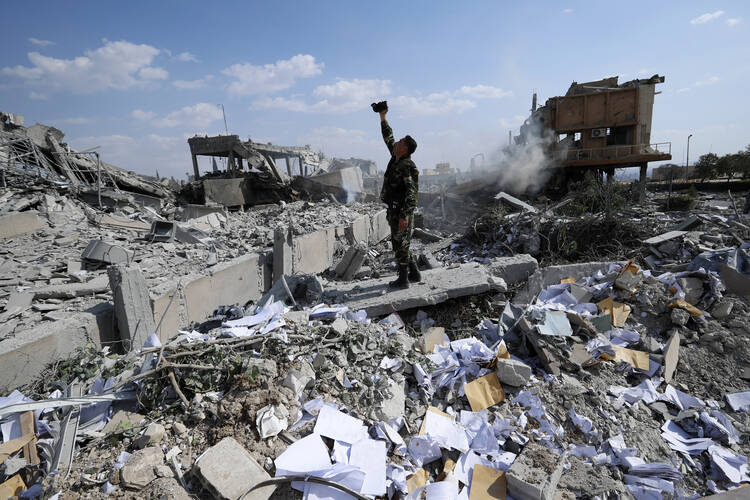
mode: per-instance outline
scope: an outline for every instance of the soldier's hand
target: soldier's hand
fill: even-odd
[[[407,229],[408,225],[408,219],[399,219],[399,223],[398,228],[400,231]]]

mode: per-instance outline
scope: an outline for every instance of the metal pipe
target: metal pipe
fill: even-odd
[[[358,492],[345,486],[329,480],[313,476],[296,475],[294,476],[283,476],[277,477],[258,483],[241,495],[239,500],[241,500],[254,490],[265,486],[276,485],[284,483],[299,482],[308,482],[320,484],[335,488],[359,500],[371,500],[367,497],[362,495]]]
[[[101,167],[100,156],[98,152],[93,152],[97,159],[97,184],[98,204],[100,209],[102,208],[101,193]]]

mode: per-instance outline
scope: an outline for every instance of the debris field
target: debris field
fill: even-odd
[[[697,193],[690,211],[664,210],[664,194],[647,193],[636,204],[637,193],[586,181],[562,198],[521,199],[503,191],[471,185],[423,196],[412,248],[422,271],[422,281],[396,292],[387,285],[396,273],[384,209],[363,186],[316,190],[316,175],[332,175],[315,164],[316,174],[289,179],[265,155],[280,152],[265,144],[241,154],[263,167],[251,177],[278,184],[277,202],[233,207],[184,203],[185,187],[106,166],[61,145],[62,132],[39,126],[24,128],[16,115],[2,114],[0,161],[27,155],[5,171],[0,196],[0,389],[0,498],[297,498],[516,499],[694,499],[716,494],[742,494],[750,481],[750,343],[750,225],[731,193]],[[445,211],[445,200],[465,196],[472,201],[458,217]],[[288,149],[300,163],[304,152]]]

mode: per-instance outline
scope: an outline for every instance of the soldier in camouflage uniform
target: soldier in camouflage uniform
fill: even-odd
[[[381,126],[383,138],[391,154],[391,158],[386,169],[381,194],[381,200],[388,205],[387,216],[391,231],[391,239],[399,272],[398,279],[389,284],[394,288],[408,288],[410,281],[416,282],[421,280],[421,275],[409,249],[413,227],[413,213],[417,206],[418,190],[418,170],[411,157],[417,146],[416,142],[409,134],[397,142],[394,139],[393,132],[386,119],[387,109],[380,111]]]

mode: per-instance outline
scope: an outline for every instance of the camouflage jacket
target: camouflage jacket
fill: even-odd
[[[381,200],[388,205],[389,212],[396,213],[401,219],[412,215],[417,206],[418,196],[418,169],[409,154],[397,160],[391,157],[386,170],[381,195]],[[381,125],[383,138],[390,152],[392,152],[395,142],[392,129],[386,121],[382,121]]]

